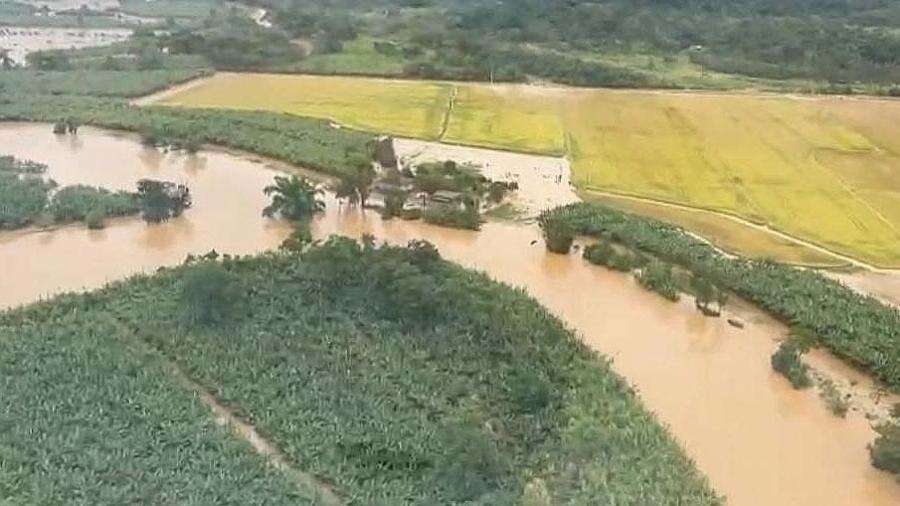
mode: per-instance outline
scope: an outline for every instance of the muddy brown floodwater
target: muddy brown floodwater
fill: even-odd
[[[313,224],[318,237],[336,233],[357,237],[366,233],[399,245],[416,238],[432,241],[446,258],[489,273],[495,279],[523,287],[576,330],[589,346],[614,359],[614,368],[632,383],[648,408],[657,413],[716,488],[737,505],[900,505],[900,488],[891,476],[870,467],[866,446],[875,436],[861,411],[851,411],[845,420],[831,414],[813,389],[797,392],[771,370],[768,359],[787,329],[755,309],[737,305],[728,311],[749,323],[743,331],[729,326],[724,319],[704,319],[687,300],[675,305],[639,288],[629,276],[594,267],[577,257],[546,254],[535,226],[507,223],[487,223],[480,233],[444,229],[417,222],[383,221],[377,214],[344,207],[329,199],[326,213]],[[284,224],[259,217],[265,201],[261,191],[274,174],[265,164],[247,157],[204,151],[197,155],[164,154],[141,146],[133,137],[84,128],[76,138],[52,136],[49,125],[0,125],[0,152],[51,164],[51,175],[64,185],[75,182],[129,189],[139,177],[167,178],[190,185],[197,205],[177,221],[154,227],[132,219],[115,221],[104,231],[90,232],[79,226],[65,227],[54,232],[0,233],[0,307],[22,304],[61,290],[93,287],[131,273],[180,262],[188,252],[203,253],[214,248],[221,252],[251,253],[275,247],[289,232]],[[823,353],[815,358],[831,375],[854,374]]]

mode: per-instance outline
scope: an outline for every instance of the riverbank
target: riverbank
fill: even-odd
[[[867,446],[875,437],[862,402],[843,419],[834,416],[813,390],[798,392],[772,370],[768,359],[788,329],[756,309],[729,304],[724,318],[712,320],[699,315],[689,299],[673,305],[637,286],[630,277],[593,266],[576,256],[547,255],[536,226],[504,222],[487,222],[480,233],[444,229],[417,222],[385,221],[375,212],[341,205],[329,196],[325,214],[314,220],[311,228],[318,239],[337,234],[358,238],[365,233],[400,246],[415,238],[432,241],[447,259],[487,273],[494,279],[521,287],[575,330],[586,345],[612,358],[615,371],[625,376],[652,412],[656,413],[719,492],[728,496],[731,504],[851,504],[894,505],[900,498],[900,489],[890,476],[869,466]],[[64,291],[100,287],[108,281],[181,263],[188,253],[203,254],[214,248],[221,253],[246,254],[274,248],[290,233],[290,226],[259,216],[266,203],[261,190],[274,176],[267,161],[254,156],[231,156],[225,151],[205,151],[190,155],[145,148],[135,136],[84,128],[77,139],[53,137],[49,125],[27,124],[9,132],[8,144],[42,162],[41,156],[74,179],[82,171],[92,182],[131,185],[129,178],[144,174],[166,175],[168,179],[182,178],[195,195],[197,206],[169,224],[151,227],[139,222],[115,224],[99,235],[67,228],[49,234],[30,234],[31,239],[0,244],[0,264],[11,266],[4,277],[1,306],[14,306]],[[822,367],[837,383],[848,385],[856,379]],[[727,325],[726,318],[738,318],[748,324],[743,331]],[[861,399],[876,399],[876,392],[859,391]],[[119,170],[111,170],[106,162],[114,156]]]
[[[575,186],[679,205],[683,209],[713,211],[764,227],[782,241],[789,236],[862,263],[885,269],[896,267],[898,234],[895,209],[898,188],[891,174],[897,165],[895,136],[889,134],[900,106],[897,100],[844,100],[833,97],[796,97],[783,95],[646,93],[639,90],[574,90],[550,87],[292,75],[221,73],[201,85],[154,103],[174,107],[275,111],[322,118],[357,129],[442,142],[549,155],[565,154],[571,162]],[[798,261],[795,250],[792,254],[786,261]],[[447,107],[454,103],[449,122]]]

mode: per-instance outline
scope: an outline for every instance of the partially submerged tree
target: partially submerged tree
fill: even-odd
[[[137,186],[138,190],[137,194],[143,219],[150,223],[160,223],[179,216],[193,204],[189,189],[186,185],[177,184],[170,182],[144,179],[139,181]]]
[[[371,187],[375,180],[376,174],[371,161],[366,157],[362,155],[358,155],[350,157],[348,169],[339,176],[339,180],[336,185],[332,188],[337,198],[347,198],[352,205],[358,203],[364,207],[371,192]]]
[[[307,178],[293,176],[276,176],[274,184],[266,187],[263,192],[272,198],[271,204],[263,210],[263,216],[272,217],[279,215],[287,219],[295,221],[309,219],[315,214],[324,211],[325,203],[318,197],[324,192]]]
[[[718,288],[708,277],[696,274],[691,277],[690,285],[695,298],[695,304],[698,310],[707,316],[720,316],[723,307],[727,299],[727,293]]]
[[[575,228],[567,222],[563,220],[541,219],[540,223],[547,249],[553,253],[564,254],[568,254],[570,251],[575,238],[576,232]]]

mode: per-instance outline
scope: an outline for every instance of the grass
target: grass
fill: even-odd
[[[442,261],[426,243],[404,249],[358,245],[346,239],[335,239],[303,254],[283,253],[226,261],[222,265],[238,289],[238,311],[215,327],[187,323],[181,296],[186,277],[201,266],[188,266],[116,284],[98,293],[67,297],[1,315],[4,397],[16,411],[4,420],[0,441],[16,448],[15,458],[29,464],[9,469],[0,464],[0,489],[6,497],[28,503],[37,490],[81,493],[80,482],[91,497],[126,502],[152,482],[169,502],[185,503],[186,481],[197,479],[196,503],[280,503],[283,492],[248,472],[234,476],[253,456],[219,451],[237,446],[201,416],[202,409],[138,350],[151,348],[163,354],[273,442],[291,461],[329,484],[350,504],[521,504],[525,489],[542,484],[553,503],[718,504],[718,499],[668,434],[640,405],[632,390],[555,318],[523,293]],[[209,455],[218,455],[217,476],[205,480]],[[39,456],[63,454],[47,474]],[[136,490],[120,498],[117,485],[128,483]],[[157,462],[181,463],[157,473]],[[212,499],[202,494],[217,486],[221,493]],[[65,466],[76,455],[80,466]],[[116,468],[136,477],[120,478]],[[76,479],[56,469],[78,472]],[[194,425],[211,429],[198,435]],[[162,502],[157,494],[143,502]]]
[[[204,75],[207,71],[200,68],[187,68],[183,69],[165,69],[145,71],[87,70],[76,71],[42,72],[28,70],[0,71],[0,90],[6,89],[12,91],[25,90],[38,95],[88,94],[97,96],[120,97],[136,97],[162,90],[176,84]]]
[[[359,79],[322,76],[298,76],[267,74],[248,75],[218,74],[208,82],[163,100],[162,105],[194,107],[273,111],[333,120],[345,126],[381,133],[427,139],[437,139],[442,129],[444,112],[449,102],[451,85],[436,83]]]
[[[448,142],[548,154],[567,152],[572,162],[575,183],[583,189],[599,189],[727,213],[777,230],[881,267],[900,267],[900,136],[896,135],[900,111],[900,101],[827,98],[798,99],[769,96],[637,92],[460,84],[443,140]],[[451,84],[332,77],[227,75],[166,100],[169,105],[263,109],[326,118],[357,128],[434,140],[439,135]],[[721,237],[722,227],[707,219],[681,214],[678,218],[701,233],[712,232],[714,240],[751,252],[790,262],[820,264],[825,259],[792,246],[738,231]]]
[[[331,54],[314,54],[297,63],[290,66],[289,71],[319,74],[338,74],[351,75],[355,74],[397,76],[403,73],[404,60],[401,55],[391,55],[382,53],[375,50],[374,45],[377,40],[367,37],[362,37],[344,43],[342,52]]]
[[[685,228],[709,240],[722,250],[748,258],[757,259],[774,259],[780,262],[797,265],[823,267],[841,267],[847,264],[835,257],[778,236],[703,210],[682,209],[639,200],[584,191],[579,194],[586,202],[597,202],[620,210],[653,218]]]

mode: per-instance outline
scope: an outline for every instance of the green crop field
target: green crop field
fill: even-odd
[[[718,498],[662,426],[641,407],[632,389],[545,309],[521,292],[442,261],[432,247],[419,243],[407,248],[363,246],[347,239],[334,239],[301,255],[284,252],[171,269],[117,284],[98,293],[66,297],[0,315],[0,381],[5,409],[0,412],[0,494],[13,504],[50,504],[68,501],[98,504],[286,504],[305,504],[302,487],[293,492],[278,470],[264,468],[247,447],[215,426],[212,415],[160,365],[164,356],[277,447],[292,466],[328,484],[348,504],[490,504],[494,505],[551,504],[719,504]],[[193,317],[212,307],[220,318],[202,323]]]
[[[575,183],[583,189],[597,189],[724,213],[775,229],[826,248],[882,267],[900,267],[900,102],[888,100],[796,97],[767,95],[618,91],[532,87],[519,85],[447,84],[358,78],[248,75],[222,75],[203,85],[164,100],[165,105],[266,109],[331,119],[356,128],[433,140],[439,138],[454,85],[456,95],[442,141],[545,154],[566,153],[572,162]]]
[[[62,299],[13,315],[0,315],[0,386],[3,392],[0,413],[0,496],[5,504],[276,504],[309,504],[283,476],[267,468],[265,461],[215,423],[208,409],[168,374],[158,358],[130,344],[118,322],[101,311],[83,311],[91,305],[87,299]]]

